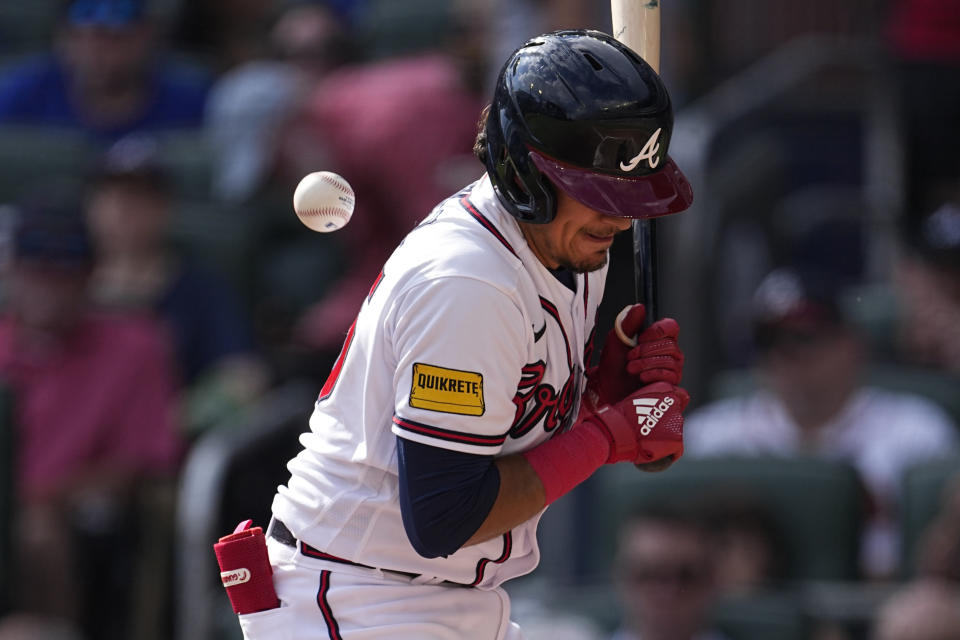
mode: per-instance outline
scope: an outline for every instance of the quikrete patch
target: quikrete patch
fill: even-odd
[[[455,414],[478,416],[484,414],[483,387],[482,374],[452,369],[417,362],[413,366],[412,386],[410,397],[410,407]]]

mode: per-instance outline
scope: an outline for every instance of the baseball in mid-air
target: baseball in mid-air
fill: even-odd
[[[331,232],[341,228],[348,223],[354,210],[355,196],[352,187],[341,175],[327,171],[311,172],[303,177],[296,188],[293,197],[293,206],[297,216],[306,227],[319,232]]]

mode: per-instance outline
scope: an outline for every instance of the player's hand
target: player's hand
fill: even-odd
[[[659,320],[641,331],[645,317],[645,308],[641,303],[624,308],[616,318],[613,329],[609,332],[601,352],[598,365],[587,371],[587,391],[593,405],[610,404],[617,402],[644,385],[656,382],[665,382],[675,385],[681,381],[684,358],[677,341],[680,327],[675,320],[668,318]]]
[[[662,464],[664,468],[681,457],[683,450],[683,412],[689,401],[689,395],[684,389],[665,382],[655,382],[636,391],[619,402],[597,406],[585,402],[580,420],[598,425],[610,442],[610,452],[607,464],[625,461],[646,465],[656,463]]]

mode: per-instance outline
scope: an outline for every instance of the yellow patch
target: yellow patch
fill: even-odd
[[[484,413],[483,388],[482,374],[478,373],[463,371],[419,363],[414,363],[413,368],[412,385],[409,403],[411,407],[441,412],[464,415],[479,416]]]

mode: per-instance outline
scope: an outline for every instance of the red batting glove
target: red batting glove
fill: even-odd
[[[689,401],[689,395],[684,389],[665,382],[656,382],[640,389],[614,404],[608,404],[597,407],[585,404],[579,419],[599,426],[609,440],[610,448],[607,464],[629,461],[639,464],[648,463],[669,458],[673,460],[680,458],[683,452],[683,412]]]
[[[550,504],[588,478],[601,466],[622,461],[634,461],[643,471],[658,471],[666,468],[682,455],[682,413],[690,398],[685,390],[664,382],[658,382],[642,388],[616,404],[596,406],[589,403],[589,398],[585,398],[576,424],[570,429],[522,453],[543,484],[546,505]]]
[[[664,318],[653,323],[637,336],[635,347],[628,352],[626,367],[628,373],[639,378],[643,383],[666,382],[673,385],[679,384],[682,377],[684,356],[678,345],[679,324],[673,318]]]
[[[624,308],[616,318],[613,329],[609,331],[597,365],[587,371],[587,395],[592,405],[614,404],[645,384],[663,381],[676,386],[681,381],[684,357],[677,342],[679,326],[675,320],[668,318],[658,320],[642,331],[645,315],[645,308],[641,303]]]

